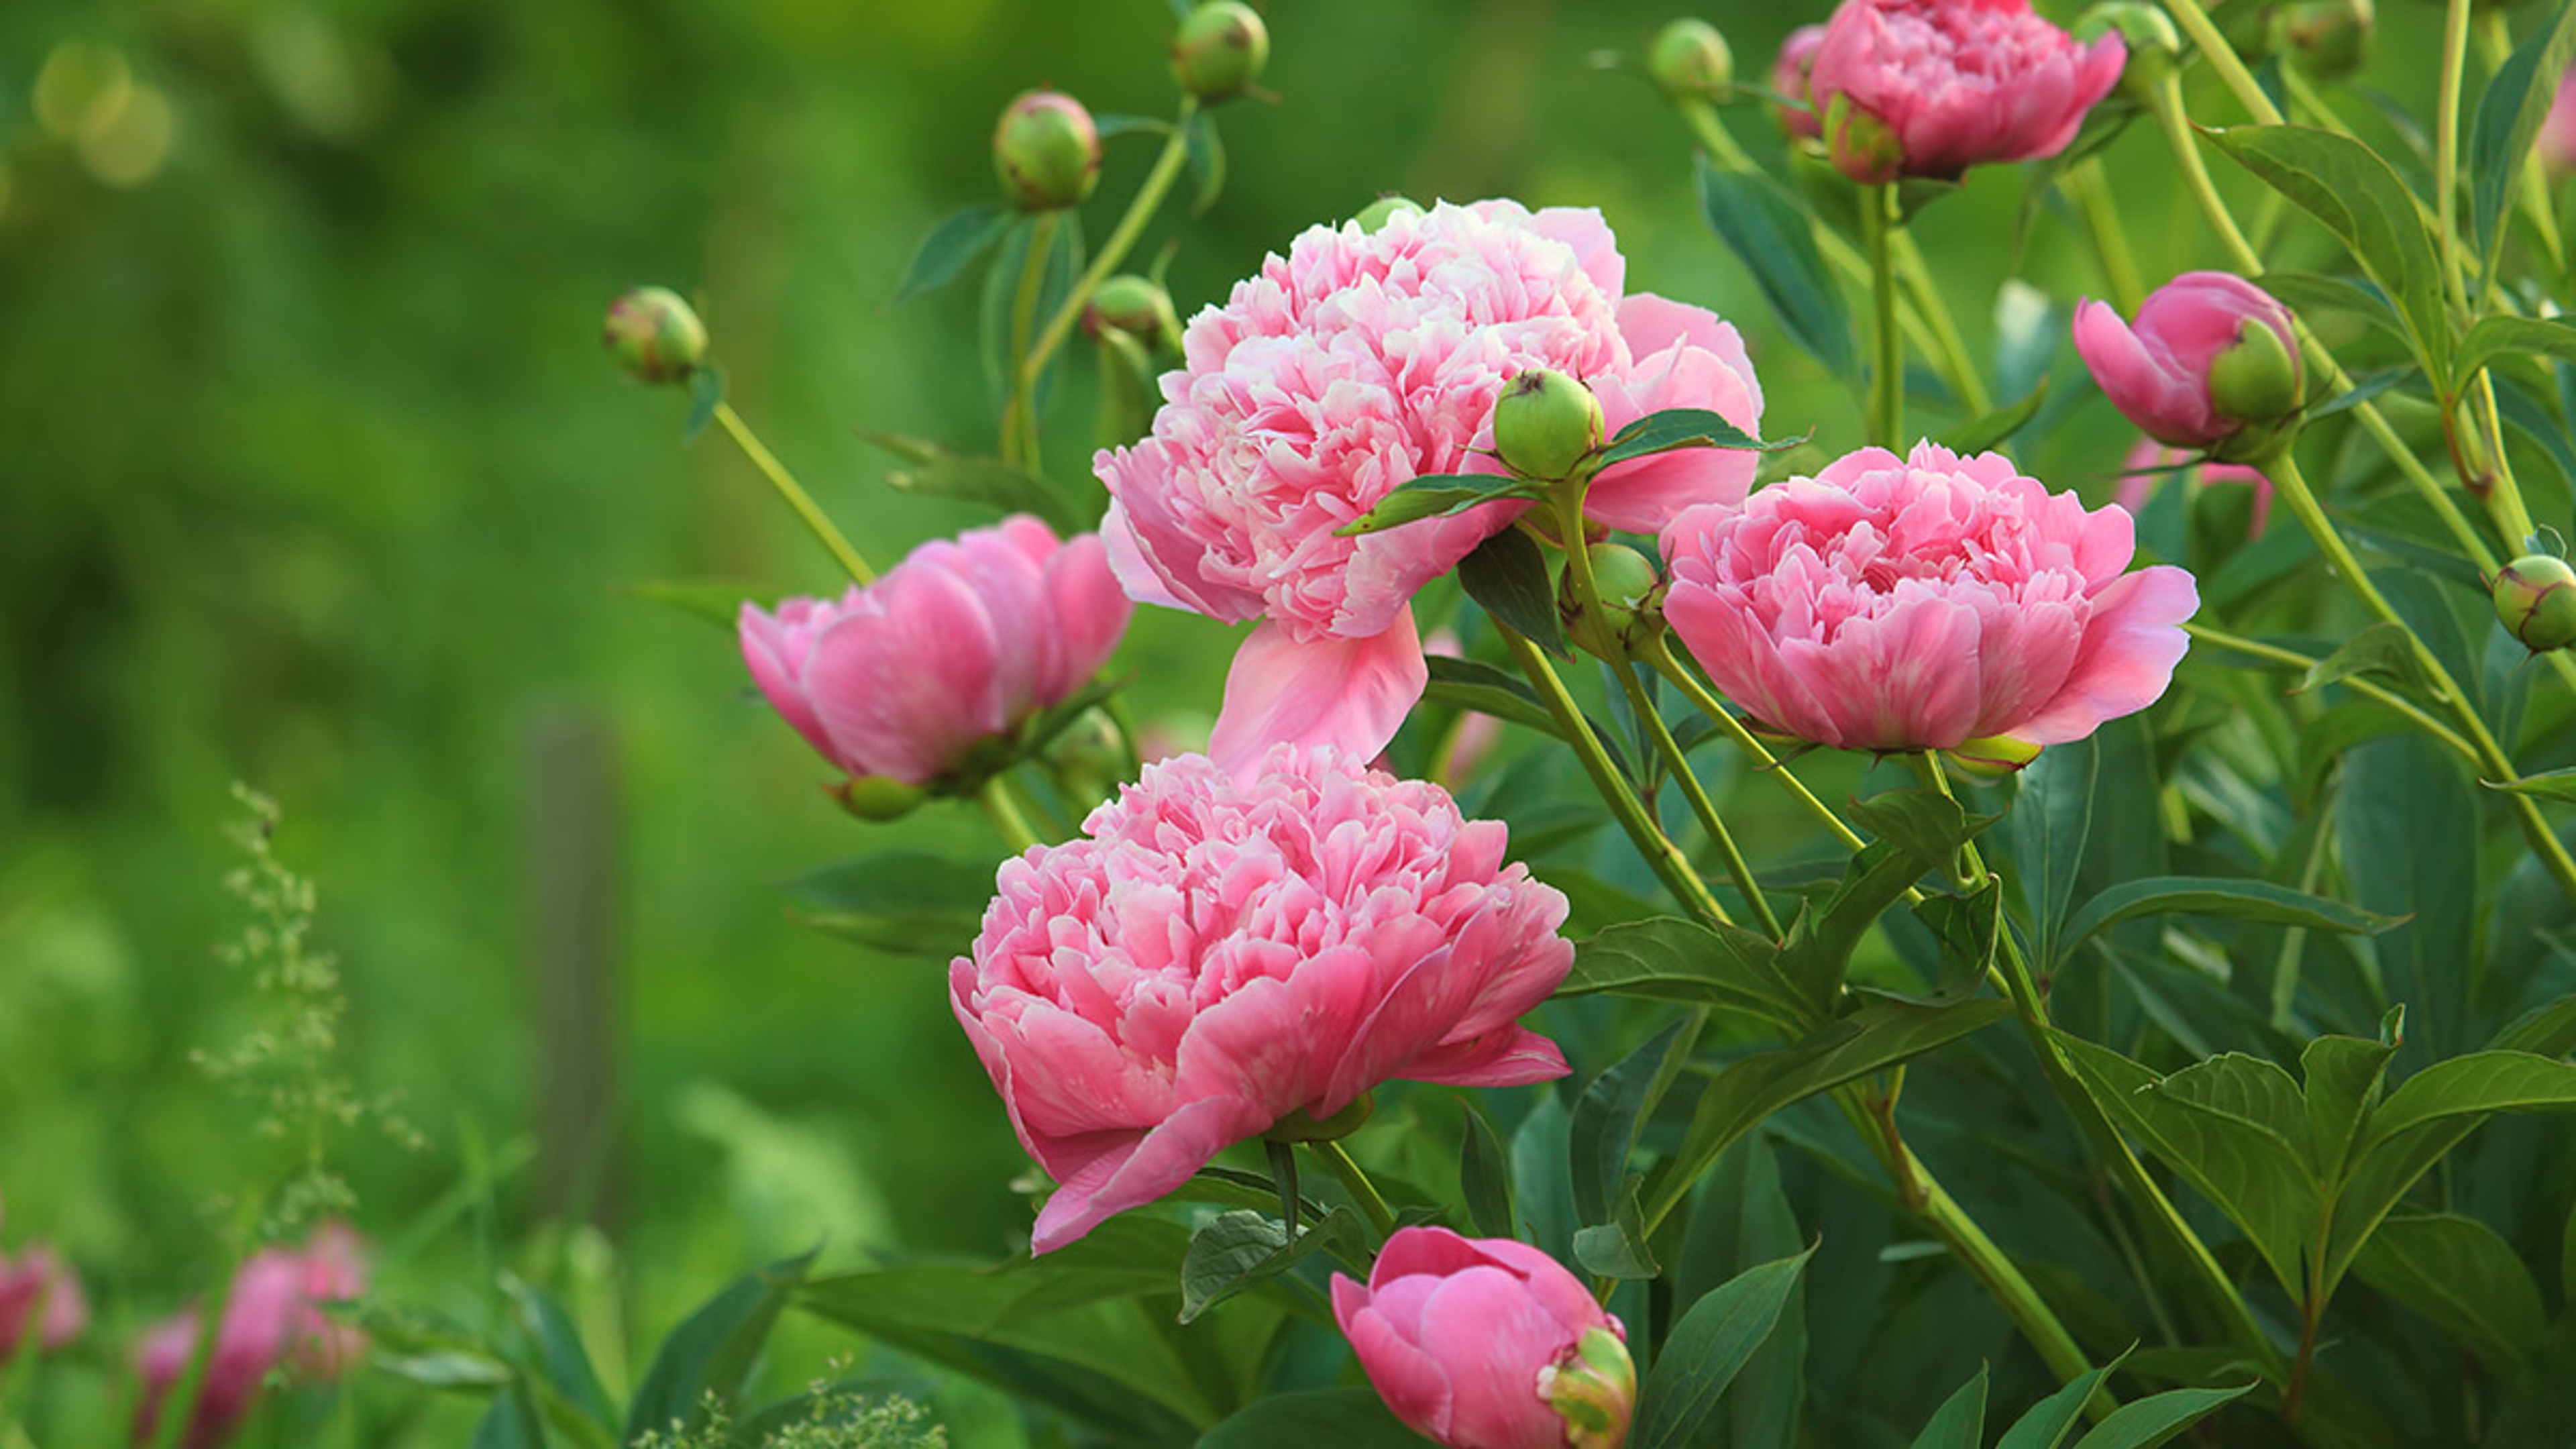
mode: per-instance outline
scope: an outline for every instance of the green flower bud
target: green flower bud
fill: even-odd
[[[1576,592],[1574,569],[1568,568],[1560,581],[1559,608],[1577,645],[1600,657],[1623,655],[1645,630],[1660,628],[1660,579],[1654,562],[1633,548],[1609,542],[1587,544],[1584,555],[1599,599],[1598,610],[1587,608]]]
[[[1636,1394],[1636,1377],[1633,1363],[1620,1337],[1608,1327],[1594,1327],[1586,1331],[1567,1360],[1540,1370],[1538,1392],[1564,1422],[1567,1449],[1619,1449],[1627,1437]]]
[[[1672,99],[1706,96],[1727,90],[1733,79],[1732,51],[1721,32],[1707,22],[1694,18],[1681,18],[1668,23],[1653,39],[1648,52],[1647,69],[1657,84]]]
[[[1106,279],[1095,291],[1085,313],[1085,327],[1096,336],[1102,326],[1117,328],[1153,346],[1175,350],[1179,347],[1181,328],[1173,303],[1164,288],[1148,278],[1126,273]]]
[[[1503,462],[1523,477],[1551,481],[1567,479],[1602,442],[1605,426],[1600,402],[1584,384],[1561,373],[1533,367],[1514,376],[1495,405],[1492,421],[1495,450]]]
[[[1396,216],[1404,214],[1422,215],[1426,210],[1421,204],[1401,195],[1383,195],[1355,215],[1353,220],[1359,224],[1364,232],[1373,233],[1381,229]]]
[[[1828,104],[1823,128],[1832,164],[1850,180],[1863,185],[1885,184],[1902,176],[1905,158],[1901,137],[1878,116],[1855,105],[1846,93],[1836,92]]]
[[[2220,416],[2247,424],[2249,433],[2261,434],[2264,429],[2295,417],[2304,397],[2304,370],[2299,353],[2274,325],[2259,317],[2248,317],[2239,325],[2237,341],[2211,360],[2206,377],[2211,405]],[[2226,451],[2240,454],[2243,450],[2232,445],[2246,440],[2232,438]],[[2256,437],[2265,452],[2271,451],[2270,440]]]
[[[2341,79],[2359,70],[2365,61],[2372,30],[2371,14],[2359,0],[2308,0],[2276,9],[2271,18],[2274,49],[2312,75],[2325,80]]]
[[[708,347],[708,331],[688,303],[672,290],[655,286],[633,288],[616,299],[606,314],[602,341],[631,376],[650,384],[685,382],[703,361]]]
[[[2497,574],[2490,589],[2498,620],[2535,654],[2576,644],[2576,572],[2566,561],[2549,554],[2534,553],[2513,560]]]
[[[1209,0],[1182,21],[1171,44],[1171,68],[1176,84],[1186,93],[1210,104],[1239,96],[1256,82],[1266,65],[1270,45],[1265,23],[1250,7],[1235,0]]]
[[[862,820],[881,823],[899,820],[919,807],[929,796],[925,790],[885,776],[863,776],[848,779],[828,789],[850,814]]]
[[[2183,45],[2176,27],[2162,7],[2151,0],[2105,0],[2084,12],[2072,29],[2073,38],[2088,45],[2107,34],[2117,32],[2127,48],[2127,59],[2120,87],[2143,103],[2171,72]]]
[[[1942,754],[1943,763],[1953,777],[1973,784],[1993,784],[2007,778],[2036,760],[2042,752],[2042,746],[2004,736],[1969,739]]]
[[[1301,1109],[1279,1119],[1263,1134],[1268,1140],[1287,1143],[1333,1141],[1349,1135],[1366,1122],[1374,1109],[1371,1095],[1363,1094],[1330,1117],[1318,1120]]]
[[[1015,99],[1002,114],[993,141],[997,177],[1011,202],[1023,211],[1049,211],[1074,206],[1089,195],[1097,181],[1101,162],[1101,142],[1089,112],[1072,97],[1053,91],[1030,91]]]

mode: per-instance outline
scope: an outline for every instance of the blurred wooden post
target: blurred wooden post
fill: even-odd
[[[617,1000],[615,930],[619,873],[614,738],[605,723],[588,708],[541,707],[526,731],[525,905],[534,1003],[534,1081],[542,1208],[552,1216],[607,1223],[616,1209],[615,1121]]]

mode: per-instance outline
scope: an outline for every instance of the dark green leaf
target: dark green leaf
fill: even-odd
[[[1578,1228],[1572,1240],[1573,1259],[1586,1271],[1600,1277],[1625,1280],[1648,1280],[1661,1274],[1661,1267],[1648,1243],[1639,1197],[1642,1178],[1631,1173],[1621,1184],[1606,1220]]]
[[[1574,1200],[1579,1220],[1586,1227],[1608,1222],[1613,1194],[1627,1174],[1626,1162],[1634,1143],[1638,1126],[1680,1071],[1694,1042],[1683,1037],[1687,1020],[1675,1020],[1595,1078],[1576,1100],[1569,1133]]]
[[[1558,611],[1550,568],[1537,543],[1517,529],[1507,529],[1488,539],[1461,562],[1457,573],[1464,591],[1499,623],[1516,631],[1545,651],[1570,658]]]
[[[2231,1388],[2189,1388],[2166,1391],[2120,1406],[2076,1442],[2076,1449],[2153,1449],[2172,1440],[2220,1408],[2254,1389],[2256,1380]]]
[[[2498,67],[2478,102],[2467,154],[2473,228],[2488,274],[2493,272],[2503,239],[2505,213],[2524,168],[2531,163],[2535,140],[2572,58],[2576,60],[2576,6],[2561,4],[2550,22],[2533,33]],[[2464,379],[2474,374],[2464,364],[2458,375]]]
[[[1335,536],[1348,537],[1376,532],[1427,518],[1451,516],[1485,504],[1545,497],[1548,486],[1503,474],[1420,475],[1397,486],[1360,517],[1336,529]]]
[[[2378,1102],[2387,1063],[2396,1052],[2394,1031],[2385,1042],[2342,1036],[2321,1036],[2308,1043],[2301,1056],[2308,1133],[2314,1168],[2321,1183],[2338,1184],[2363,1119]],[[2402,1019],[2402,1007],[2390,1014]]]
[[[1072,533],[1090,525],[1076,518],[1056,487],[999,459],[950,454],[913,468],[888,472],[885,482],[900,492],[955,499],[981,505],[1002,513],[1031,513],[1041,518],[1060,533]]]
[[[1197,1449],[1283,1449],[1287,1446],[1328,1445],[1335,1449],[1421,1449],[1426,1442],[1394,1419],[1372,1388],[1336,1388],[1271,1395],[1253,1402],[1206,1433],[1197,1442]]]
[[[1015,214],[997,205],[985,204],[967,207],[942,220],[925,239],[910,262],[891,302],[894,306],[948,284],[1007,231],[1017,218]]]
[[[1912,1449],[1982,1449],[1988,1371],[1982,1364],[1976,1375],[1945,1401],[1913,1442]]]
[[[2435,1063],[2401,1083],[2370,1117],[2364,1137],[2365,1151],[2377,1148],[2416,1126],[2448,1118],[2504,1111],[2542,1110],[2576,1106],[2576,1065],[2523,1052],[2483,1051]]]
[[[1707,926],[1669,917],[1622,923],[1577,944],[1573,967],[1556,993],[1561,996],[1608,993],[1716,1006],[1756,1016],[1793,1032],[1806,1024],[1805,1005],[1776,967],[1777,948],[1769,941],[1741,928]]]
[[[2002,931],[2002,892],[2000,880],[1992,880],[1973,897],[1929,896],[1912,906],[1915,914],[1932,931],[1941,948],[1940,965],[1931,1000],[1938,1003],[1964,999],[1977,993],[1993,964]]]
[[[490,1408],[479,1422],[470,1441],[470,1449],[542,1449],[548,1442],[542,1419],[531,1391],[523,1380],[513,1377],[493,1398]]]
[[[2387,1217],[2354,1256],[2353,1271],[2370,1286],[2423,1315],[2441,1330],[2510,1375],[2546,1333],[2547,1318],[2537,1284],[2513,1247],[2486,1224],[2465,1216],[2441,1213]]]
[[[1224,149],[1216,128],[1214,113],[1203,108],[1189,118],[1186,135],[1186,162],[1195,184],[1194,214],[1203,214],[1211,208],[1223,190],[1226,177],[1226,161]]]
[[[2468,1043],[2476,920],[2479,900],[2478,798],[2457,758],[2425,738],[2411,734],[2363,743],[2345,752],[2334,802],[2337,854],[2344,869],[2346,898],[2365,909],[2405,919],[2367,943],[2389,1002],[2406,1002],[2417,1028],[2399,1059],[2403,1067],[2461,1051]]]
[[[629,1442],[648,1431],[678,1423],[703,1428],[708,1397],[733,1407],[781,1311],[803,1282],[818,1248],[745,1275],[694,1311],[663,1341],[630,1404],[623,1438]]]
[[[2422,703],[2438,698],[2415,652],[2408,629],[2396,623],[2378,622],[2360,631],[2332,654],[2308,670],[2294,692],[2305,692],[2357,675],[2366,675],[2399,687],[2400,692]]]
[[[1654,412],[1627,424],[1608,440],[1597,460],[1603,472],[1625,461],[1683,448],[1710,447],[1744,451],[1777,452],[1801,446],[1807,437],[1761,442],[1715,412],[1702,409],[1680,408]]]
[[[2524,777],[2509,783],[2481,781],[2488,789],[2525,794],[2566,803],[2576,803],[2576,766]]]
[[[2398,918],[2378,915],[2328,898],[2310,895],[2260,880],[2201,877],[2155,877],[2123,882],[2100,892],[2066,922],[2061,938],[2061,957],[2096,933],[2126,920],[2169,915],[2216,917],[2348,934],[2371,934],[2388,930],[2399,924]]]
[[[1520,677],[1488,663],[1434,655],[1428,659],[1429,680],[1424,697],[1426,702],[1484,714],[1562,739],[1555,720],[1533,689]]]
[[[2117,1365],[2116,1359],[2113,1364],[2090,1370],[2044,1398],[2003,1434],[1995,1449],[2056,1449],[2081,1419],[2086,1404]]]
[[[2405,325],[2383,292],[2376,287],[2343,277],[2301,272],[2267,272],[2251,280],[2303,317],[2341,311],[2357,315],[2402,345],[2406,339]]]
[[[684,443],[692,443],[714,419],[718,408],[724,402],[725,386],[722,371],[711,363],[696,368],[691,383],[691,409],[684,422],[682,438]]]
[[[2013,859],[2021,875],[2020,883],[2031,914],[2035,940],[2034,951],[2041,969],[2053,971],[2062,954],[2057,940],[2084,857],[2092,813],[2097,750],[2091,739],[2050,747],[2018,775],[2011,831]]]
[[[504,1274],[501,1284],[512,1301],[521,1327],[535,1350],[535,1369],[556,1394],[580,1415],[605,1427],[616,1424],[615,1412],[595,1373],[580,1335],[568,1312],[551,1295],[513,1275]]]
[[[1215,1304],[1281,1274],[1321,1247],[1352,1266],[1366,1263],[1369,1249],[1365,1227],[1352,1209],[1336,1205],[1319,1222],[1305,1227],[1291,1244],[1285,1223],[1258,1211],[1236,1210],[1219,1213],[1194,1232],[1180,1269],[1180,1323],[1190,1323]]]
[[[2499,358],[2521,356],[2546,356],[2562,361],[2576,361],[2576,325],[2552,319],[2491,316],[2474,323],[2461,343],[2455,367],[2458,386],[2465,387],[2482,369]]]
[[[1460,1167],[1461,1189],[1469,1217],[1480,1236],[1507,1238],[1518,1236],[1507,1150],[1483,1110],[1471,1100],[1464,1103],[1465,1128]]]
[[[1679,1449],[1703,1443],[1715,1428],[1720,1397],[1770,1334],[1814,1247],[1805,1252],[1751,1268],[1700,1298],[1675,1325],[1641,1386],[1636,1415],[1628,1442],[1633,1449]]]
[[[1792,196],[1764,175],[1720,170],[1703,157],[1696,161],[1695,176],[1702,215],[1730,249],[1742,260],[1784,331],[1832,373],[1845,376],[1856,370],[1850,318],[1843,296],[1817,250],[1813,222]]]
[[[2049,381],[2044,375],[2036,387],[2018,401],[1955,425],[1939,438],[1942,445],[1963,456],[1980,454],[1996,448],[2018,433],[2035,417],[2046,397]]]
[[[1932,792],[1893,792],[1851,805],[1853,818],[1882,837],[1855,856],[1841,885],[1820,904],[1811,903],[1801,908],[1780,951],[1780,975],[1799,991],[1813,1014],[1824,1015],[1838,996],[1854,950],[1883,913],[1931,869],[1946,869],[1957,847],[1988,821],[1968,817],[1952,802]]]
[[[1848,817],[1878,839],[1900,846],[1929,870],[1943,865],[1958,848],[1984,831],[1997,817],[1990,815],[1969,815],[1952,799],[1934,790],[1893,790],[1848,803]]]

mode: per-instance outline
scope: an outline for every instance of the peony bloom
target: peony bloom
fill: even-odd
[[[302,1249],[270,1248],[253,1256],[235,1273],[184,1441],[185,1449],[209,1449],[222,1443],[246,1416],[272,1373],[282,1369],[305,1379],[335,1379],[361,1363],[369,1341],[361,1330],[333,1319],[323,1305],[356,1297],[366,1286],[359,1241],[344,1225],[322,1227]],[[190,1308],[148,1332],[137,1349],[137,1365],[145,1386],[135,1430],[138,1441],[151,1438],[164,1398],[184,1374],[198,1346],[199,1312]]]
[[[1926,441],[1907,460],[1875,447],[1843,456],[1814,478],[1794,478],[1755,493],[1745,505],[1691,509],[1661,539],[1671,574],[1666,616],[1720,690],[1769,726],[1802,739],[1851,750],[1950,749],[1974,738],[2006,736],[2040,746],[2071,741],[2159,699],[2188,643],[2179,625],[2198,608],[2196,584],[2185,570],[2163,565],[2124,575],[2134,550],[2132,516],[2116,507],[2088,512],[2073,493],[2051,494],[1997,453],[1965,459]]]
[[[1556,1078],[1568,1070],[1555,1045],[1515,1022],[1550,995],[1571,967],[1564,896],[1504,860],[1507,831],[1499,822],[1466,821],[1444,790],[1364,770],[1344,754],[1278,746],[1244,782],[1199,755],[1156,764],[1085,822],[1084,837],[1006,862],[972,954],[951,965],[951,1006],[1002,1097],[1023,1146],[1061,1184],[1035,1222],[1035,1250],[1061,1248],[1113,1214],[1167,1194],[1227,1146],[1260,1134],[1294,1112],[1328,1119],[1390,1077],[1458,1085],[1514,1085]]]
[[[2281,303],[2257,286],[2228,272],[2183,273],[2151,293],[2141,304],[2134,324],[2123,323],[2114,307],[2087,298],[2079,304],[2071,324],[2075,346],[2101,389],[2125,417],[2158,442],[2189,449],[2217,448],[2250,427],[2263,431],[2295,414],[2302,397],[2303,366],[2292,316]]]
[[[1414,593],[1508,523],[1524,505],[1496,504],[1350,539],[1334,533],[1413,476],[1495,470],[1472,446],[1490,446],[1488,419],[1507,379],[1539,366],[1583,380],[1597,393],[1612,431],[1650,411],[1686,406],[1714,410],[1749,432],[1758,425],[1762,398],[1739,335],[1708,312],[1647,295],[1623,296],[1624,263],[1597,213],[1492,202],[1397,211],[1372,232],[1355,223],[1312,228],[1186,329],[1183,367],[1161,379],[1165,400],[1146,439],[1094,459],[1114,503],[1102,529],[1121,580],[1134,598],[1233,622],[1262,621],[1235,658],[1211,752],[1229,770],[1250,768],[1272,743],[1330,744],[1364,759],[1384,747],[1425,685],[1425,663],[1409,604]],[[1740,500],[1757,466],[1751,453],[1693,448],[1608,469],[1590,492],[1592,517],[1611,526],[1651,532],[1688,503]]]
[[[2127,455],[2115,497],[2116,504],[2134,517],[2142,512],[2152,492],[2167,473],[2190,461],[2187,453],[2162,446],[2149,439],[2141,439]],[[2184,482],[2201,485],[2242,484],[2255,491],[2247,536],[2258,536],[2266,526],[2274,492],[2268,478],[2257,468],[2240,464],[2205,462],[2184,472]]]
[[[37,1352],[56,1353],[75,1341],[88,1324],[89,1306],[74,1270],[44,1244],[29,1245],[14,1263],[0,1256],[0,1363],[7,1363],[31,1337]]]
[[[2115,32],[2085,46],[2033,12],[2027,0],[1845,0],[1826,27],[1809,72],[1809,93],[1825,120],[1835,164],[1856,181],[1879,184],[1902,176],[1955,178],[1972,165],[2043,158],[2059,153],[2073,140],[2087,112],[2119,82],[2127,51]]]
[[[2561,79],[2552,104],[2537,135],[2536,148],[2543,165],[2553,179],[2576,170],[2576,70],[2571,70]]]
[[[1634,1369],[1624,1347],[1624,1328],[1567,1269],[1538,1249],[1510,1239],[1468,1239],[1439,1227],[1407,1227],[1389,1237],[1365,1285],[1337,1273],[1331,1282],[1335,1316],[1373,1386],[1400,1421],[1450,1449],[1616,1449],[1625,1437],[1635,1392]]]
[[[774,708],[824,756],[855,777],[882,776],[919,786],[966,765],[980,744],[1006,736],[1033,716],[1075,694],[1113,651],[1132,613],[1095,535],[1063,543],[1038,519],[1019,514],[996,526],[925,544],[871,585],[851,588],[840,600],[787,599],[773,616],[746,602],[739,614],[739,635],[752,677]]]
[[[1811,102],[1811,74],[1827,28],[1822,23],[1800,26],[1785,39],[1775,61],[1769,87],[1781,97],[1800,102]],[[1822,123],[1818,111],[1811,107],[1780,107],[1777,113],[1782,127],[1796,137],[1812,140],[1822,137]]]

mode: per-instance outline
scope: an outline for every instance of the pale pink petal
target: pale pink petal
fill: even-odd
[[[1428,671],[1409,608],[1382,634],[1361,640],[1325,636],[1302,642],[1278,622],[1264,622],[1240,647],[1229,673],[1223,705],[1211,741],[1211,756],[1227,769],[1251,769],[1272,745],[1327,746],[1364,758],[1374,757],[1392,738],[1428,683]]]

